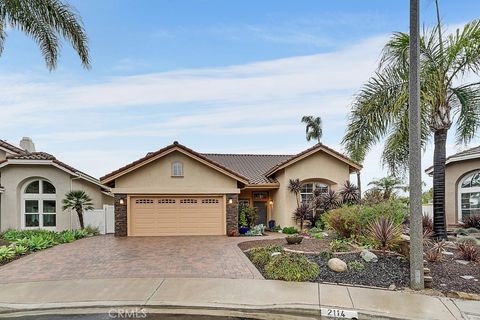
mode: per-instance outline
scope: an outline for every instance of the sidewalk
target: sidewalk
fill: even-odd
[[[298,283],[268,280],[238,279],[154,278],[122,278],[120,279],[100,279],[47,281],[0,284],[0,317],[19,311],[73,308],[101,308],[115,306],[144,307],[152,310],[160,308],[211,309],[281,312],[299,315],[319,315],[321,308],[333,308],[358,311],[360,319],[380,317],[398,319],[443,319],[447,320],[462,319],[480,319],[480,301],[465,301],[401,292],[311,283]]]

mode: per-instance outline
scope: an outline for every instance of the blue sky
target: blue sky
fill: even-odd
[[[122,0],[71,0],[71,4],[80,12],[90,40],[92,70],[84,71],[71,47],[64,43],[58,69],[49,73],[34,42],[15,30],[9,30],[5,51],[0,59],[0,138],[16,144],[23,136],[31,136],[39,149],[54,154],[58,158],[97,177],[176,140],[200,152],[296,153],[308,147],[300,117],[306,114],[320,115],[323,119],[324,143],[341,151],[340,143],[345,129],[350,105],[354,95],[375,69],[382,46],[392,31],[408,31],[408,0],[368,0],[315,1],[273,0],[251,1],[195,0],[132,1]],[[441,6],[443,22],[451,28],[478,17],[480,2],[476,0],[451,1],[443,0]],[[364,184],[373,178],[384,174],[379,161],[380,148],[374,148],[365,161]],[[422,0],[422,23],[428,26],[434,22],[434,0]],[[424,156],[424,168],[431,163],[431,147]],[[450,143],[448,153],[460,149]]]

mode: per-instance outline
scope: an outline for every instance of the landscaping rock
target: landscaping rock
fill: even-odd
[[[401,237],[402,240],[406,241],[410,241],[410,236],[408,235],[402,234]]]
[[[396,285],[392,283],[388,288],[391,292],[392,291],[396,290]]]
[[[333,258],[329,260],[327,264],[330,270],[337,272],[346,272],[348,268],[346,263],[340,259],[338,258]]]
[[[466,275],[464,276],[459,276],[462,278],[466,280],[470,280],[475,278],[472,276]]]
[[[464,265],[468,265],[469,263],[469,261],[463,260],[454,260],[458,263]]]
[[[445,256],[452,256],[455,254],[452,252],[446,251],[442,251],[442,254]]]
[[[271,255],[272,257],[277,256],[282,254],[279,252],[273,252]]]
[[[368,250],[365,249],[361,251],[360,255],[364,261],[369,262],[376,262],[378,261],[378,257],[373,253]]]

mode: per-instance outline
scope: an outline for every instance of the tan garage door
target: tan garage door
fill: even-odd
[[[222,197],[208,197],[188,196],[180,197],[158,196],[150,197],[130,197],[130,212],[129,235],[134,236],[158,236],[181,235],[222,235],[226,233],[224,231],[225,221],[224,211],[225,205]]]

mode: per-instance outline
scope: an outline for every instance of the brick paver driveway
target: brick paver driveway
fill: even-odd
[[[262,279],[263,277],[239,249],[237,243],[245,241],[245,238],[231,238],[224,236],[157,237],[141,237],[117,238],[110,235],[87,238],[72,243],[60,245],[24,257],[0,267],[0,283],[45,280],[100,278],[133,277],[196,277],[219,278],[247,278]]]

